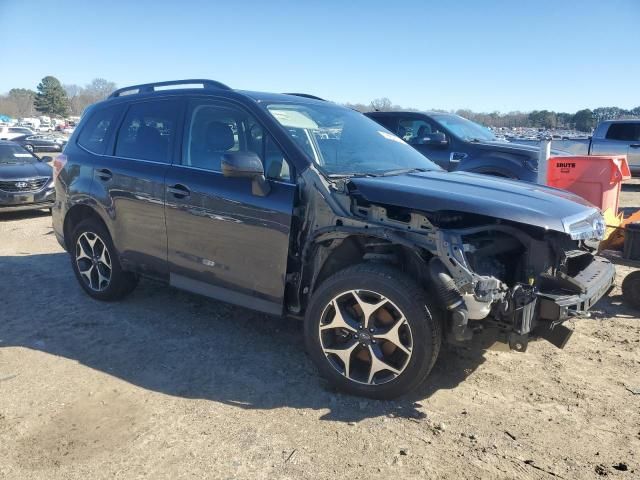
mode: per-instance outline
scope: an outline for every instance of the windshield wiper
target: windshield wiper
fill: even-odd
[[[331,179],[349,178],[356,177],[370,177],[377,176],[376,174],[360,172],[352,172],[350,173],[340,173],[328,174],[327,177]]]
[[[381,176],[383,177],[399,175],[409,173],[420,172],[424,172],[429,171],[429,169],[423,168],[407,168],[403,169],[399,169],[387,171],[383,173],[374,175],[377,176]]]
[[[399,175],[408,173],[419,172],[425,172],[431,170],[424,168],[406,168],[402,169],[399,169],[376,173],[374,172],[355,172],[339,174],[327,174],[328,178],[335,179],[345,178],[362,177],[383,177]]]

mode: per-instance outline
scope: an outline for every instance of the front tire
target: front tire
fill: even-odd
[[[78,281],[87,294],[93,298],[104,301],[116,300],[124,297],[134,290],[138,282],[138,276],[131,272],[124,271],[119,261],[117,252],[110,237],[109,233],[102,223],[94,219],[88,219],[79,223],[73,231],[70,252],[72,267]]]
[[[308,352],[322,375],[338,388],[352,394],[380,399],[392,399],[413,390],[425,380],[437,359],[441,342],[441,332],[439,319],[433,317],[437,313],[423,289],[402,272],[388,266],[374,263],[363,263],[342,270],[325,280],[318,288],[312,297],[305,316],[305,340]]]

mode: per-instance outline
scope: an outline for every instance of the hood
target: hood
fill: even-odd
[[[514,143],[496,140],[494,141],[483,141],[473,142],[477,147],[479,149],[494,152],[499,152],[515,154],[521,154],[537,160],[540,148],[537,144],[535,145]],[[551,149],[551,156],[559,156],[568,155],[569,153],[561,150]]]
[[[570,226],[593,216],[599,216],[598,210],[585,200],[569,192],[528,182],[514,181],[492,176],[462,172],[431,171],[384,177],[360,177],[350,179],[359,192],[367,201],[432,212],[441,211],[455,211],[488,216],[567,233]]]
[[[52,167],[45,162],[29,162],[14,164],[8,164],[0,163],[0,180],[16,180],[37,177],[52,177]]]

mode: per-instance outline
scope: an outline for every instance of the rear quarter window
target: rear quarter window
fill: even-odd
[[[78,138],[77,143],[88,151],[98,154],[105,154],[110,134],[113,130],[121,110],[121,106],[112,106],[114,107],[104,108],[93,112],[83,127]]]

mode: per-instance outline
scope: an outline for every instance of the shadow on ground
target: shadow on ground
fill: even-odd
[[[20,346],[75,360],[84,365],[117,377],[143,388],[179,397],[207,399],[249,409],[268,409],[280,407],[330,409],[323,419],[343,421],[357,421],[367,417],[390,415],[419,418],[421,414],[415,403],[441,389],[452,389],[467,378],[483,361],[484,345],[478,344],[469,349],[444,349],[427,383],[408,398],[393,401],[377,402],[352,397],[333,391],[318,374],[304,351],[302,325],[299,321],[271,317],[172,289],[151,281],[143,281],[131,296],[121,302],[105,303],[92,300],[78,286],[70,268],[68,256],[63,253],[0,257],[0,313],[0,347]]]
[[[3,212],[0,208],[0,222],[26,219],[30,219],[42,217],[46,217],[51,215],[47,209],[41,210],[33,210],[10,212]]]

